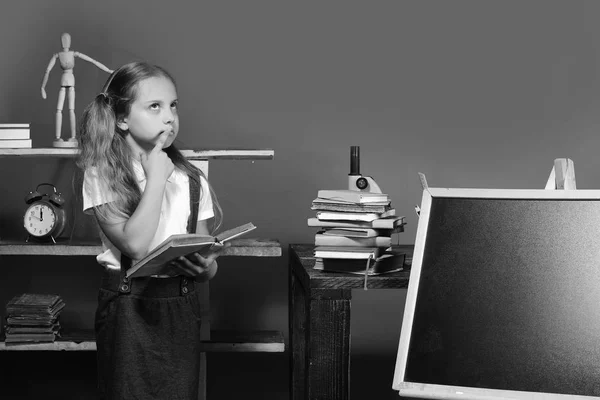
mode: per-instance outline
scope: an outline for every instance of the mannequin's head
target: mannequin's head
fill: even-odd
[[[69,49],[71,45],[71,38],[70,34],[66,33],[63,33],[61,36],[61,43],[63,48],[65,49]]]

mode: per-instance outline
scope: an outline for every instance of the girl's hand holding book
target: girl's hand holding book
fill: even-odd
[[[206,281],[212,279],[217,271],[217,265],[216,260],[223,249],[231,246],[231,243],[227,242],[213,250],[202,254],[198,253],[193,253],[186,256],[182,256],[174,260],[170,264],[173,272],[192,277],[199,281]]]

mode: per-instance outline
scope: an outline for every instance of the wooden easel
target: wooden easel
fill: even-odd
[[[574,167],[573,160],[566,158],[559,158],[554,160],[554,165],[550,173],[550,175],[546,184],[545,189],[550,190],[576,190],[576,184]]]

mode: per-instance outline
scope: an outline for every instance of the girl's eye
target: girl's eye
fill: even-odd
[[[158,110],[160,107],[159,103],[154,103],[152,104],[151,104],[149,108],[152,110]]]
[[[173,108],[177,108],[178,106],[178,101],[174,101],[176,102],[171,103],[171,107]]]

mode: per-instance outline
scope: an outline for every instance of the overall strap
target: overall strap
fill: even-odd
[[[188,233],[196,233],[196,228],[199,210],[200,196],[201,185],[200,184],[200,176],[199,174],[195,177],[189,177],[190,209],[190,216],[188,220],[187,229]]]
[[[201,188],[199,175],[196,179],[189,177],[190,218],[188,218],[187,229],[187,233],[195,233],[196,229],[199,210],[200,190]],[[126,294],[131,292],[131,284],[130,279],[126,277],[126,271],[131,267],[132,261],[128,256],[121,254],[120,280],[118,289],[120,293],[124,293]]]
[[[130,279],[125,276],[127,271],[131,266],[132,262],[131,258],[122,253],[121,254],[120,277],[119,285],[118,290],[120,293],[129,294],[131,291],[131,284]]]

